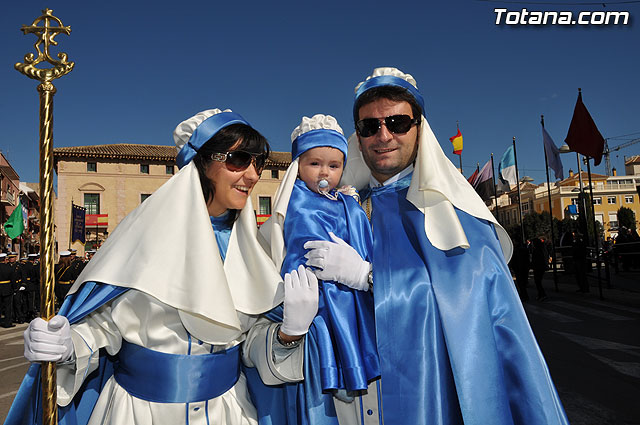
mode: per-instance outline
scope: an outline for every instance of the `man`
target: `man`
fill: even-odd
[[[28,255],[27,262],[24,266],[24,273],[26,280],[27,310],[29,321],[38,316],[40,299],[39,298],[39,289],[40,279],[39,281],[40,273],[39,266],[36,262],[38,254],[33,253]]]
[[[355,402],[358,423],[419,424],[566,424],[567,420],[544,361],[527,321],[505,261],[511,255],[512,247],[504,231],[462,175],[445,156],[425,118],[424,104],[413,77],[394,68],[378,68],[366,81],[357,87],[354,114],[357,138],[352,138],[343,182],[369,186],[361,193],[365,210],[370,215],[374,238],[372,273],[349,282],[340,274],[341,270],[358,268],[360,260],[339,243],[315,241],[304,246],[310,248],[308,265],[317,267],[316,276],[359,285],[365,278],[373,281],[377,343],[381,367],[381,380],[369,388],[369,396],[379,392],[381,396],[376,407],[367,397]]]
[[[71,265],[71,251],[61,251],[59,254],[59,261],[55,268],[55,287],[56,303],[58,307],[61,305],[65,297],[69,291],[78,275]]]
[[[13,307],[13,298],[15,283],[15,273],[12,266],[6,262],[7,258],[7,253],[0,253],[0,327],[7,328],[16,326],[12,323]]]
[[[25,279],[22,261],[18,261],[18,253],[14,252],[10,252],[7,256],[8,261],[13,270],[15,278],[14,283],[13,310],[13,322],[20,324],[26,322],[26,294]]]

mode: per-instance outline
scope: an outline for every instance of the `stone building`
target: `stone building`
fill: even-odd
[[[54,168],[58,176],[55,218],[58,250],[63,250],[73,246],[82,255],[85,249],[93,249],[99,247],[125,216],[135,208],[178,171],[175,164],[176,148],[172,146],[167,146],[132,144],[113,144],[92,146],[62,147],[54,149]],[[286,169],[292,159],[288,152],[272,152],[260,179],[252,192],[252,201],[260,225],[271,213],[273,198]],[[70,241],[71,207],[72,203],[86,208],[86,244]]]
[[[610,176],[592,173],[593,199],[595,219],[602,224],[605,238],[617,236],[618,226],[617,212],[620,207],[626,207],[633,210],[637,219],[640,215],[640,166],[637,174],[621,176],[614,175]],[[561,221],[567,216],[575,217],[573,205],[577,205],[579,201],[580,183],[579,175],[570,170],[569,177],[555,183],[551,183],[550,192],[553,216]],[[522,215],[531,212],[549,211],[549,198],[546,182],[540,185],[528,183],[520,183]],[[499,198],[497,217],[500,223],[507,226],[518,224],[517,189],[513,189]],[[585,193],[589,194],[589,182],[587,172],[582,171],[582,186]],[[625,170],[630,171],[634,170],[631,166],[627,165]],[[490,209],[495,210],[492,203]]]
[[[7,235],[4,228],[4,224],[8,219],[18,205],[20,197],[20,179],[18,175],[2,152],[0,152],[0,252],[5,252],[11,250],[18,252],[12,241]]]

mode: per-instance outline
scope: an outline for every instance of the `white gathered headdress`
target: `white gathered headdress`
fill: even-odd
[[[260,228],[259,232],[265,249],[269,248],[271,253],[271,257],[277,268],[280,269],[286,253],[284,241],[284,224],[291,195],[298,174],[299,158],[295,158],[290,164],[276,193],[274,203],[273,214]],[[329,115],[317,114],[310,118],[303,116],[301,124],[294,129],[291,135],[292,144],[299,136],[314,130],[328,130],[337,132],[343,135],[343,131],[335,118]]]
[[[513,245],[507,233],[499,223],[473,188],[461,173],[445,155],[427,121],[423,113],[419,134],[417,158],[407,198],[414,206],[425,214],[425,234],[433,246],[441,250],[448,250],[458,247],[469,249],[469,242],[454,210],[454,206],[471,215],[494,223],[497,234],[506,260],[510,260],[513,250]],[[358,189],[366,187],[370,180],[371,174],[362,156],[355,132],[349,139],[348,157],[341,184],[352,184]],[[413,77],[395,68],[376,68],[371,76],[356,86],[356,92],[365,83],[375,77],[392,76],[410,83],[417,92],[417,85]]]
[[[268,255],[257,242],[257,229],[253,207],[249,198],[232,228],[226,259],[222,261],[202,191],[197,167],[191,161],[122,220],[80,275],[70,292],[74,293],[83,282],[93,281],[131,288],[144,292],[177,309],[185,328],[200,340],[210,343],[223,344],[236,339],[241,333],[237,311],[248,314],[260,314],[278,305],[282,300],[280,277]],[[207,110],[180,124],[176,130],[176,143],[182,140],[185,132],[193,132],[200,123],[221,110]]]

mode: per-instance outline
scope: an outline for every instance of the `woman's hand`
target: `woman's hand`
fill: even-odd
[[[281,339],[286,342],[292,341],[300,338],[286,338],[306,334],[310,325],[317,314],[318,306],[318,286],[316,276],[301,264],[298,269],[284,275],[284,300],[283,323],[280,329],[281,334]]]
[[[69,322],[65,316],[56,315],[48,322],[40,318],[33,319],[24,333],[24,357],[31,362],[65,362],[71,359],[74,352],[73,342],[72,342]]]
[[[306,265],[316,267],[315,273],[318,278],[325,280],[336,281],[354,289],[367,291],[369,287],[369,273],[371,269],[370,263],[362,259],[357,251],[340,238],[329,232],[329,235],[334,242],[324,241],[310,241],[305,243],[304,248],[311,250],[304,255],[307,260]]]

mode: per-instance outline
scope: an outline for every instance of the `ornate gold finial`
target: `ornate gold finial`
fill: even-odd
[[[27,53],[24,58],[25,63],[16,63],[15,67],[18,71],[31,78],[45,83],[65,75],[73,69],[75,62],[67,62],[67,54],[62,52],[57,55],[59,61],[52,58],[49,51],[50,46],[59,44],[53,38],[61,33],[70,35],[71,29],[69,26],[63,26],[61,20],[52,15],[53,10],[47,9],[43,9],[43,15],[38,18],[29,26],[23,25],[21,29],[25,34],[34,33],[39,37],[34,46],[38,53],[38,57],[34,59],[34,53]],[[38,68],[35,66],[44,61],[54,66],[52,68]],[[45,46],[41,51],[41,45]],[[39,25],[42,21],[43,25]],[[58,26],[50,26],[53,24]]]

